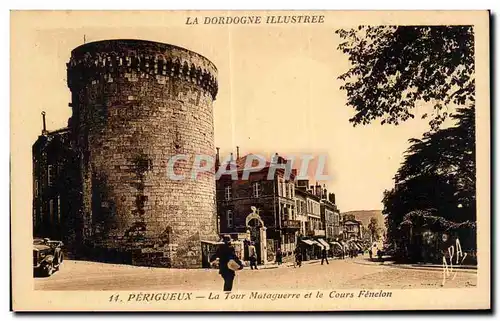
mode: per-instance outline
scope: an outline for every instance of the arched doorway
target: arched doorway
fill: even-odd
[[[257,254],[257,259],[259,264],[267,264],[267,245],[266,232],[266,228],[263,221],[258,213],[258,209],[254,206],[251,206],[252,212],[246,217],[246,223],[247,233],[250,241],[254,242]]]

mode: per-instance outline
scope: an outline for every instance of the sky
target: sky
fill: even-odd
[[[19,155],[15,165],[31,174],[31,146],[41,132],[41,112],[46,111],[48,130],[53,130],[66,126],[70,114],[70,92],[66,83],[66,66],[72,49],[86,42],[109,39],[132,38],[169,43],[197,52],[212,61],[218,69],[219,92],[214,105],[215,145],[221,148],[221,154],[236,152],[236,146],[240,146],[240,154],[257,153],[270,155],[276,152],[282,155],[308,153],[327,155],[329,181],[320,183],[336,194],[337,205],[341,211],[382,209],[383,190],[392,188],[394,175],[399,167],[410,138],[419,137],[428,129],[428,122],[417,118],[398,126],[373,124],[355,127],[347,120],[353,116],[353,108],[346,106],[346,94],[338,88],[343,84],[337,77],[349,68],[347,56],[336,50],[340,40],[334,32],[336,27],[356,27],[345,20],[338,24],[330,19],[326,25],[204,26],[185,26],[185,15],[157,17],[138,23],[132,15],[129,21],[108,15],[108,21],[83,19],[68,14],[52,24],[48,21],[24,30],[13,40],[12,75],[13,88],[23,88],[23,92],[12,96],[11,122],[23,128],[12,132],[12,151]],[[25,179],[15,183],[31,187],[31,178],[27,174]]]

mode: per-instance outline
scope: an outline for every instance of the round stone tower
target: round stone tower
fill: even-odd
[[[80,155],[81,189],[80,238],[99,260],[116,261],[137,265],[196,268],[202,265],[201,241],[217,239],[215,196],[215,178],[213,172],[198,176],[196,180],[191,177],[194,155],[214,155],[214,130],[212,105],[217,93],[216,67],[209,60],[194,52],[168,44],[138,40],[107,40],[85,44],[73,50],[68,65],[68,85],[72,94],[71,106],[73,111],[69,126],[73,133],[73,141]],[[168,164],[173,155],[185,155],[185,160],[178,160],[173,168]],[[175,181],[169,173],[173,171],[178,175],[184,175],[185,179]]]

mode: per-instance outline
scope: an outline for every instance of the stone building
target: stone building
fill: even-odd
[[[345,240],[360,240],[362,237],[362,229],[361,227],[362,225],[360,221],[356,220],[356,217],[353,215],[344,215],[342,221],[344,237]]]
[[[304,260],[314,259],[320,257],[321,249],[326,245],[323,245],[325,234],[324,225],[321,219],[320,190],[316,190],[315,186],[308,186],[310,180],[297,180],[296,187],[295,198],[296,204],[300,204],[299,215],[297,216],[303,228],[300,235],[298,244],[301,249]]]
[[[305,188],[299,185],[299,184],[304,181],[298,180],[295,189],[295,200],[296,218],[299,222],[300,225],[299,236],[303,238],[306,234],[306,228],[308,220],[307,209],[307,184]],[[307,183],[307,179],[305,182]]]
[[[269,162],[260,170],[249,174],[248,179],[242,179],[243,169],[245,163],[250,154],[239,158],[239,151],[236,158],[229,161],[235,163],[234,169],[237,173],[237,181],[230,174],[222,175],[217,181],[217,211],[219,215],[220,233],[232,235],[234,239],[254,241],[258,254],[258,259],[260,263],[273,260],[277,249],[281,248],[282,252],[291,257],[296,243],[296,238],[300,229],[300,223],[296,218],[294,197],[295,193],[294,182],[295,172],[291,171],[289,180],[284,169],[277,168],[272,178],[268,180],[268,174],[273,164]],[[276,154],[272,162],[279,164],[285,164],[287,160]],[[260,236],[256,228],[255,224],[264,224],[265,234]],[[252,215],[252,207],[255,208],[255,212],[260,219],[248,220]],[[228,168],[229,164],[220,164]],[[263,251],[265,247],[267,254]]]
[[[321,216],[321,185],[311,185],[308,192],[306,206],[307,211],[308,221],[306,225],[306,235],[312,237],[325,237],[325,230],[323,222]]]
[[[340,213],[335,202],[335,193],[329,193],[324,186],[320,203],[321,209],[321,218],[324,226],[325,232],[325,239],[329,242],[336,240],[340,236],[341,232],[340,221]]]
[[[318,183],[309,186],[309,180],[297,180],[295,198],[297,213],[297,218],[301,224],[300,243],[303,250],[303,254],[307,259],[318,257],[323,248],[330,252],[332,242],[335,242],[341,234],[340,218],[340,214],[335,202],[335,193],[329,193],[325,186],[321,187]]]
[[[217,70],[213,63],[199,54],[173,45],[141,40],[107,40],[85,44],[73,50],[68,65],[68,86],[71,91],[72,116],[69,123],[69,136],[76,155],[79,179],[77,186],[81,198],[73,202],[78,209],[75,225],[75,242],[86,250],[85,255],[93,259],[139,265],[192,268],[201,267],[202,255],[201,241],[213,241],[217,239],[214,172],[190,179],[194,154],[214,155],[214,141],[212,104],[217,94]],[[184,154],[186,159],[170,163],[172,156]],[[186,176],[181,180],[171,179],[173,173]]]
[[[43,111],[43,128],[41,134],[32,146],[33,180],[33,233],[35,237],[49,238],[63,241],[67,243],[73,241],[75,220],[74,214],[78,212],[76,197],[80,194],[75,190],[79,185],[79,176],[76,156],[71,147],[69,130],[65,128],[52,131],[46,129],[45,115]]]

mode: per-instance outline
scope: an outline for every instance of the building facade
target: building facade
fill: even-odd
[[[300,225],[299,236],[302,237],[306,235],[306,228],[308,220],[307,209],[307,194],[305,190],[297,187],[295,189],[295,201],[296,217],[299,222]]]
[[[313,237],[325,237],[326,233],[325,232],[324,225],[322,220],[321,215],[320,197],[314,194],[310,193],[307,196],[307,214],[308,220],[306,226],[306,236]]]
[[[356,219],[354,215],[344,215],[343,218],[342,222],[343,230],[343,236],[344,240],[348,241],[350,240],[359,241],[363,238],[362,231],[362,223]]]
[[[338,209],[333,213],[333,232],[332,239],[336,240],[342,236],[343,231],[341,223],[341,215]]]
[[[234,239],[250,241],[254,241],[257,249],[259,262],[272,261],[278,248],[287,256],[292,254],[295,247],[296,239],[301,227],[296,215],[295,204],[294,172],[288,178],[284,170],[277,168],[271,179],[267,179],[272,163],[267,163],[265,167],[257,172],[250,173],[248,179],[242,179],[243,167],[248,155],[240,158],[238,154],[234,162],[238,180],[230,175],[222,175],[217,181],[217,209],[220,225],[220,234],[230,234]],[[252,212],[252,207],[254,207],[265,228],[265,245],[256,228],[255,224],[260,224],[258,220],[247,221]],[[285,164],[287,160],[276,155],[273,161],[279,164]],[[267,258],[262,257],[262,247],[267,247]],[[220,166],[228,166],[226,163]]]
[[[298,218],[301,223],[301,232],[298,244],[302,247],[304,256],[308,259],[319,257],[322,249],[326,248],[327,252],[332,255],[331,249],[333,244],[337,242],[342,236],[342,230],[339,210],[335,202],[335,193],[329,193],[325,186],[321,187],[317,182],[316,185],[309,185],[309,180],[297,180],[295,198]]]
[[[324,225],[321,218],[321,198],[319,195],[320,190],[316,191],[314,186],[309,186],[309,180],[297,180],[296,185],[295,202],[300,209],[297,210],[300,215],[297,216],[301,224],[301,232],[297,240],[297,245],[302,252],[303,259],[308,260],[320,257],[322,247],[324,246],[316,241],[325,237]]]
[[[32,147],[33,179],[33,237],[48,238],[62,241],[67,244],[73,242],[75,235],[75,220],[79,209],[78,205],[79,185],[78,160],[70,145],[70,134],[68,128],[52,131],[47,131],[45,125],[45,113],[43,113],[43,131]]]

